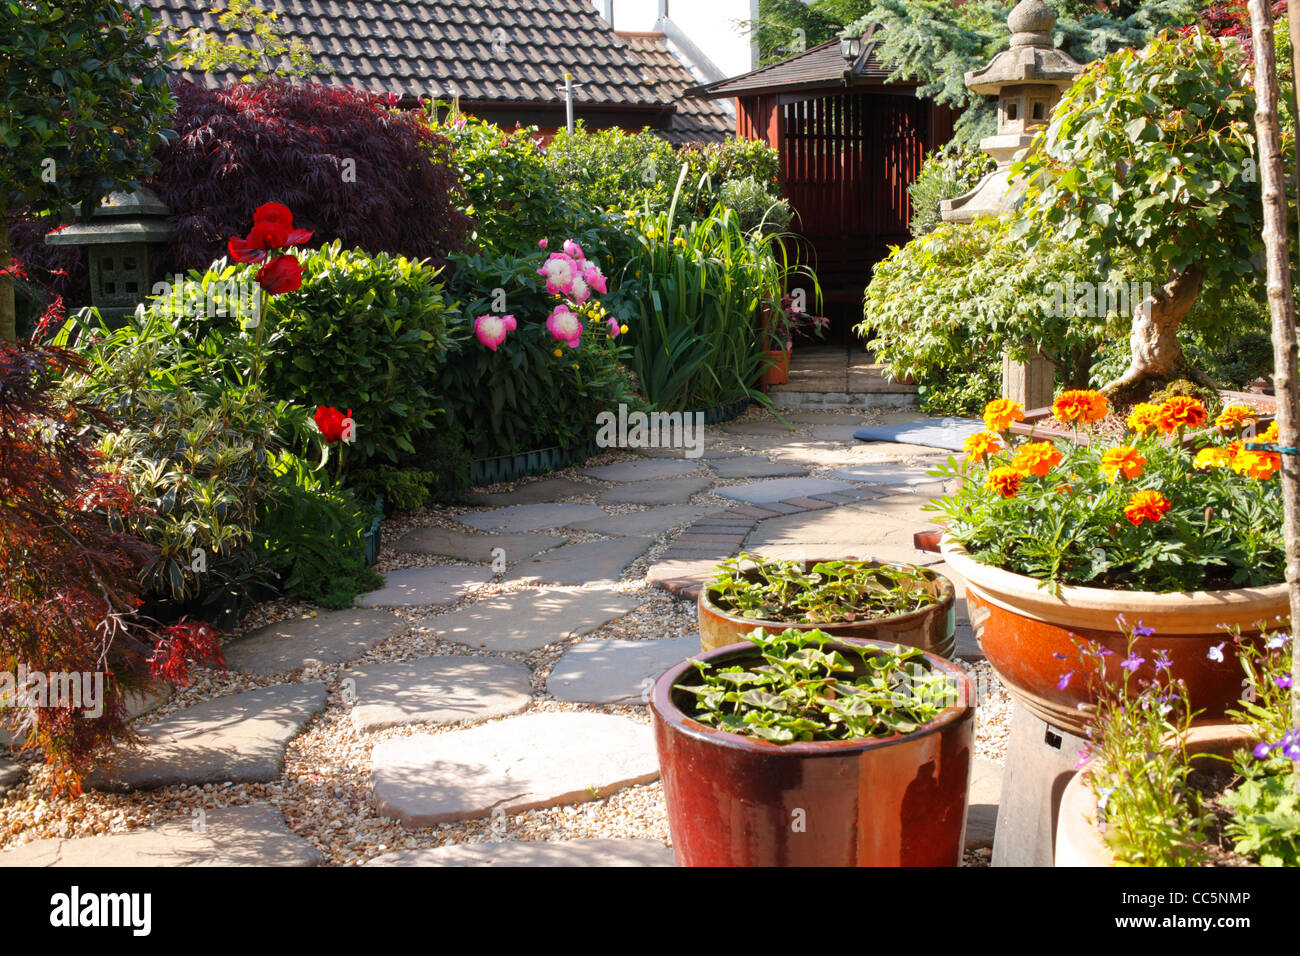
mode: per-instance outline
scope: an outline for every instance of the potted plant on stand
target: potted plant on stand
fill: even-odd
[[[950,581],[933,571],[912,566],[883,564],[873,561],[783,561],[766,559],[759,555],[744,553],[717,565],[715,577],[699,592],[698,607],[702,650],[707,651],[739,642],[756,627],[774,634],[788,629],[819,630],[832,636],[911,646],[950,659],[955,651],[955,590]]]
[[[951,569],[964,579],[971,621],[986,657],[1017,702],[1047,727],[1034,729],[1039,741],[1068,733],[1081,745],[1098,686],[1130,676],[1152,680],[1158,655],[1145,630],[1159,633],[1170,677],[1186,685],[1190,706],[1218,718],[1239,698],[1240,681],[1208,658],[1207,651],[1221,642],[1220,626],[1238,626],[1246,643],[1257,642],[1262,625],[1289,615],[1281,527],[1281,502],[1276,479],[1281,456],[1248,448],[1238,425],[1222,428],[1195,451],[1184,446],[1184,434],[1207,424],[1208,415],[1200,401],[1178,395],[1115,433],[1097,430],[1110,414],[1107,399],[1095,391],[1069,391],[1053,403],[1053,418],[1071,428],[1070,440],[1038,440],[1009,433],[1024,408],[1003,398],[989,404],[984,415],[988,431],[970,438],[965,462],[951,461],[935,474],[963,479],[957,491],[929,506],[944,515],[946,530],[940,548]],[[1076,639],[1102,648],[1100,683],[1091,685],[1061,668],[1061,661],[1074,657]],[[1037,789],[1023,780],[1015,789],[1025,800],[1053,799],[1055,781],[1042,778]],[[1144,624],[1131,649],[1122,618],[1126,612]],[[1020,753],[1014,721],[1008,773],[1013,775]],[[1038,847],[1051,839],[1050,826],[1030,836]],[[999,822],[1015,811],[1012,800],[1003,804]],[[1074,756],[1061,751],[1067,769]],[[1275,427],[1260,437],[1273,441]]]
[[[673,667],[656,682],[651,701],[657,747],[675,854],[678,865],[718,866],[829,865],[957,865],[961,861],[972,758],[974,711],[970,680],[956,665],[916,649],[835,639],[820,631],[789,629],[773,635],[756,628],[745,643],[715,649]]]

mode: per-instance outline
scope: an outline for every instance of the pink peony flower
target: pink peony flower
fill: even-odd
[[[565,240],[563,247],[564,253],[572,259],[576,261],[581,261],[585,260],[585,256],[580,246],[575,242],[571,240]]]
[[[577,316],[564,305],[557,305],[547,320],[547,329],[556,340],[564,342],[571,348],[577,348],[580,343],[583,327]]]
[[[578,272],[577,265],[571,257],[562,253],[553,253],[550,257],[536,273],[546,278],[546,285],[548,293],[559,295],[568,294],[572,287],[574,279]]]
[[[607,321],[607,324],[609,328],[609,334],[611,338],[617,337],[621,332],[620,322],[616,318],[611,316]]]
[[[514,315],[507,315],[499,317],[492,315],[483,315],[476,318],[474,322],[474,330],[479,342],[494,352],[504,340],[507,333],[516,329],[517,323]]]
[[[548,242],[547,238],[543,238],[538,241],[539,248],[544,250],[547,248]]]
[[[585,280],[580,276],[574,276],[569,292],[569,296],[576,302],[580,304],[584,303],[590,296],[590,290]]]
[[[582,272],[582,278],[588,287],[602,294],[607,293],[606,279],[594,264],[588,263]]]

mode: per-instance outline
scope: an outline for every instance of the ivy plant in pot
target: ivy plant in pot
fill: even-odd
[[[1086,683],[1063,676],[1060,661],[1074,656],[1076,638],[1104,648],[1102,683],[1119,681],[1135,666],[1137,679],[1153,679],[1157,648],[1140,633],[1132,656],[1120,616],[1131,613],[1160,635],[1171,677],[1185,684],[1191,706],[1215,719],[1239,698],[1240,680],[1206,656],[1225,626],[1239,628],[1247,641],[1257,641],[1262,626],[1288,616],[1279,481],[1280,456],[1241,437],[1247,422],[1223,422],[1197,450],[1185,447],[1184,435],[1207,424],[1207,411],[1198,400],[1177,395],[1160,406],[1139,407],[1126,423],[1116,423],[1105,398],[1096,391],[1067,391],[1053,403],[1053,417],[1086,442],[1042,440],[1010,434],[1010,424],[1023,418],[1023,408],[1003,398],[990,403],[985,412],[987,431],[969,438],[965,462],[952,460],[934,474],[962,479],[957,490],[929,507],[944,514],[946,533],[940,549],[953,571],[964,579],[970,616],[985,655],[1011,693],[1035,715],[1082,738],[1096,694]],[[1275,425],[1260,435],[1260,443],[1277,441]]]
[[[974,730],[974,711],[970,680],[956,665],[917,649],[835,638],[819,630],[788,629],[773,635],[757,627],[744,642],[713,650],[674,666],[657,680],[650,703],[676,861],[687,866],[910,865],[958,865],[962,855]]]
[[[955,651],[955,591],[951,582],[931,570],[905,565],[892,565],[871,561],[785,561],[768,559],[756,554],[744,553],[717,565],[715,577],[699,592],[698,605],[702,651],[735,644],[756,627],[774,633],[788,629],[821,631],[832,636],[911,646],[950,659]]]

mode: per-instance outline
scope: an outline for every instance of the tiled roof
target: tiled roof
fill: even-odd
[[[428,96],[433,90],[446,99],[454,89],[467,104],[561,105],[564,72],[573,73],[579,107],[615,107],[652,111],[666,104],[637,55],[623,45],[588,0],[268,0],[260,0],[262,10],[276,13],[286,34],[304,39],[318,62],[331,70],[308,78],[318,82],[410,96]],[[192,27],[221,32],[209,10],[217,0],[143,0],[161,21],[181,34]],[[189,78],[210,87],[238,80],[238,74],[205,74],[189,70]]]
[[[676,109],[666,130],[658,132],[676,146],[687,143],[722,142],[734,133],[735,117],[718,101],[687,94],[685,90],[698,86],[698,81],[670,48],[663,33],[634,33],[618,32],[619,39],[645,63],[647,74],[654,84],[657,92],[666,102],[675,102]]]
[[[851,63],[842,58],[839,38],[822,43],[794,56],[751,72],[694,89],[701,95],[712,97],[735,96],[739,94],[790,89],[846,85],[850,82],[883,83],[891,72],[876,56],[875,51],[879,41],[873,37],[878,27],[874,25],[864,34],[860,55]]]

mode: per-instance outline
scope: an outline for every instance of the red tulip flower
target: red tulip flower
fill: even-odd
[[[327,444],[332,444],[341,440],[343,432],[344,422],[351,417],[351,408],[346,416],[336,408],[322,406],[317,408],[314,414],[314,419],[318,428]]]
[[[273,295],[298,290],[302,284],[302,266],[294,256],[281,254],[259,269],[256,275],[257,280],[266,292]]]
[[[231,258],[240,263],[260,263],[266,261],[269,251],[307,243],[313,235],[312,231],[294,228],[291,211],[281,203],[265,203],[254,212],[254,226],[246,237],[231,237],[228,246]]]

